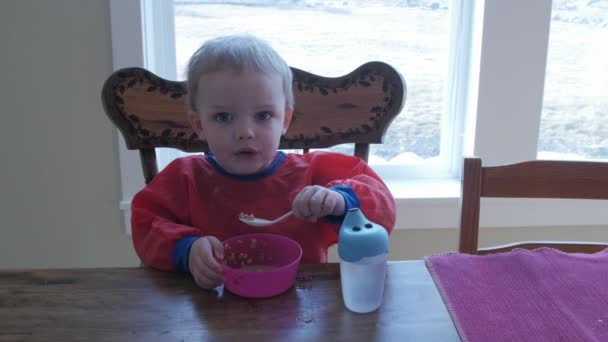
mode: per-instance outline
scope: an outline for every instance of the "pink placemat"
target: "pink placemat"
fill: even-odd
[[[518,249],[511,252],[481,256],[455,253],[425,257],[426,264],[450,313],[462,340],[475,342],[480,341],[608,341],[608,249],[594,254],[569,254],[549,248],[543,248],[532,251]]]

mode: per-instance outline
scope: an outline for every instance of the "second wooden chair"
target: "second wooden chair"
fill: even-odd
[[[483,254],[509,251],[515,248],[533,249],[541,247],[551,247],[567,252],[595,253],[608,247],[608,226],[606,232],[606,240],[597,242],[529,241],[509,244],[492,248],[478,248],[480,206],[481,197],[512,198],[547,198],[608,200],[608,163],[602,162],[562,161],[531,161],[514,164],[490,167],[484,167],[480,158],[465,158],[462,175],[461,210],[460,222],[459,249],[460,253]]]

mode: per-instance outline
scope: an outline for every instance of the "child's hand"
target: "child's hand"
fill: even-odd
[[[197,239],[192,245],[189,254],[188,263],[189,261],[189,269],[197,285],[205,289],[211,289],[216,287],[224,282],[223,276],[221,274],[222,268],[216,259],[223,259],[224,249],[222,243],[216,238],[212,236],[208,236]]]
[[[320,218],[329,215],[340,216],[345,213],[345,204],[344,197],[338,192],[321,186],[315,185],[305,187],[297,194],[292,203],[292,210],[295,217],[311,222],[315,222]]]

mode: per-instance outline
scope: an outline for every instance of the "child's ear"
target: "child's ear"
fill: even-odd
[[[286,106],[285,111],[284,121],[283,126],[282,135],[286,134],[286,132],[289,126],[293,115],[294,109],[292,106]]]
[[[203,136],[203,131],[202,122],[200,116],[198,112],[190,111],[188,111],[188,119],[193,130],[199,137],[199,138]]]

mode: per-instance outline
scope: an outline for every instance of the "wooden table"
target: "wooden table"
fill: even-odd
[[[302,265],[295,286],[282,295],[267,299],[244,299],[222,290],[207,291],[197,288],[189,276],[166,273],[144,268],[118,268],[18,271],[0,271],[0,341],[40,340],[51,341],[83,340],[88,341],[156,341],[223,340],[246,341],[257,340],[306,341],[460,341],[449,315],[423,261],[389,262],[383,306],[377,311],[366,315],[349,312],[343,304],[340,287],[339,265]]]

